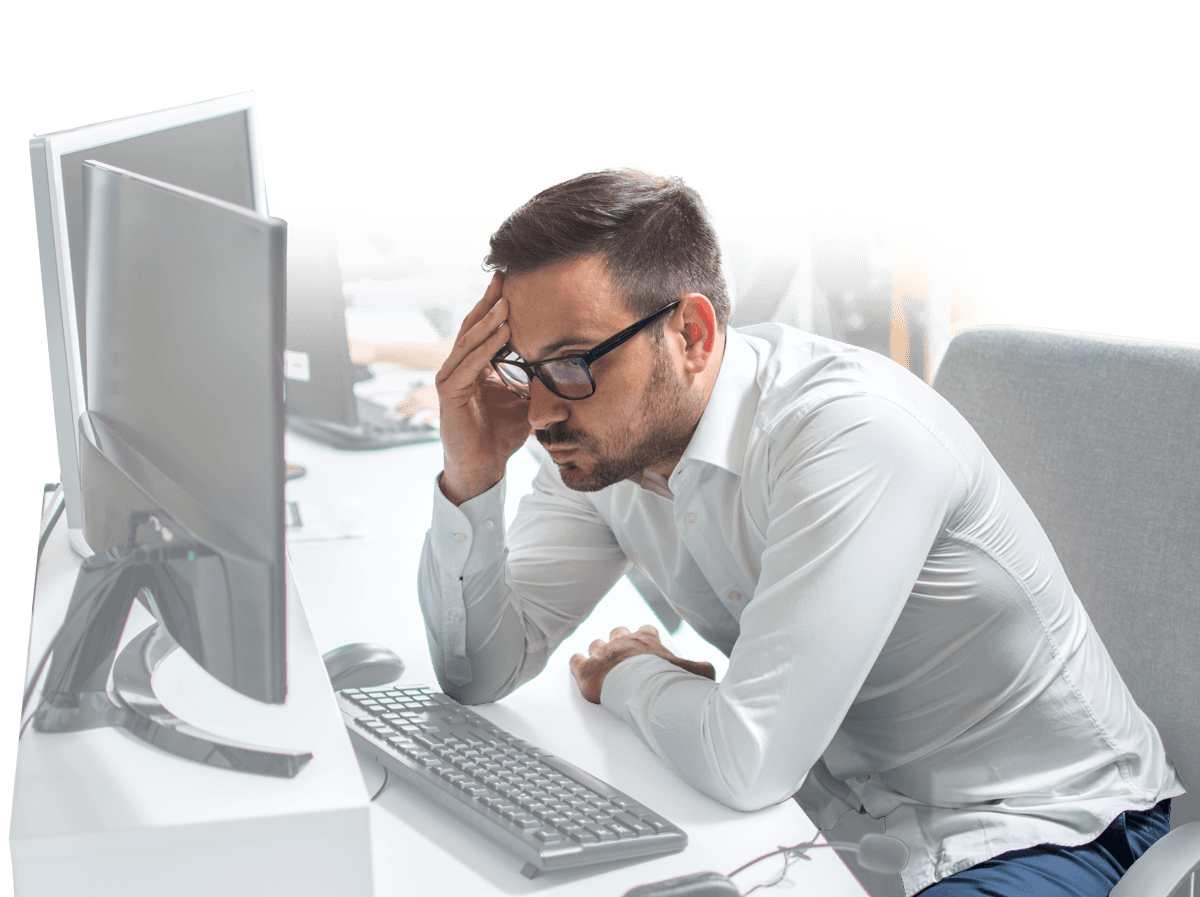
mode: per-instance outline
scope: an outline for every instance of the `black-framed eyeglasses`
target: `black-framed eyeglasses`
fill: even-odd
[[[491,365],[504,384],[520,398],[530,399],[532,378],[536,376],[552,393],[564,399],[577,400],[588,398],[595,393],[596,388],[590,365],[598,359],[630,339],[648,325],[681,304],[677,300],[615,334],[585,353],[561,356],[534,363],[525,362],[507,345],[491,360]]]

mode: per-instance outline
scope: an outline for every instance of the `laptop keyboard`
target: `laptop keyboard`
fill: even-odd
[[[349,688],[336,694],[355,747],[372,756],[388,770],[527,861],[523,873],[530,878],[542,871],[679,851],[687,845],[686,834],[664,818],[618,790],[556,756],[518,738],[446,696],[423,687],[386,686],[375,688]]]

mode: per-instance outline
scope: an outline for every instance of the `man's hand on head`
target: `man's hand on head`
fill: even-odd
[[[715,680],[715,669],[710,663],[685,660],[676,656],[661,644],[656,628],[646,624],[633,633],[623,626],[612,630],[608,643],[598,638],[589,647],[589,656],[577,654],[570,659],[570,669],[576,680],[583,697],[590,702],[599,704],[604,679],[616,665],[627,658],[641,654],[651,654],[666,659],[688,672]]]

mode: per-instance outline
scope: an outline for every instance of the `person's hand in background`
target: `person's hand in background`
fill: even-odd
[[[396,414],[400,415],[406,421],[415,415],[419,415],[424,411],[431,411],[426,415],[421,415],[420,423],[431,423],[437,420],[440,410],[438,403],[438,391],[437,386],[420,386],[408,394],[408,398],[396,406]]]

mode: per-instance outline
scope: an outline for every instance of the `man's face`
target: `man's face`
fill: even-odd
[[[596,491],[649,468],[673,465],[686,447],[702,410],[703,401],[688,385],[657,323],[597,360],[591,367],[597,390],[590,398],[571,401],[555,395],[535,377],[531,386],[529,420],[539,441],[549,452],[567,486],[578,491]],[[587,351],[638,319],[625,305],[600,256],[591,256],[505,277],[503,291],[509,303],[510,346],[526,361],[533,362]]]

